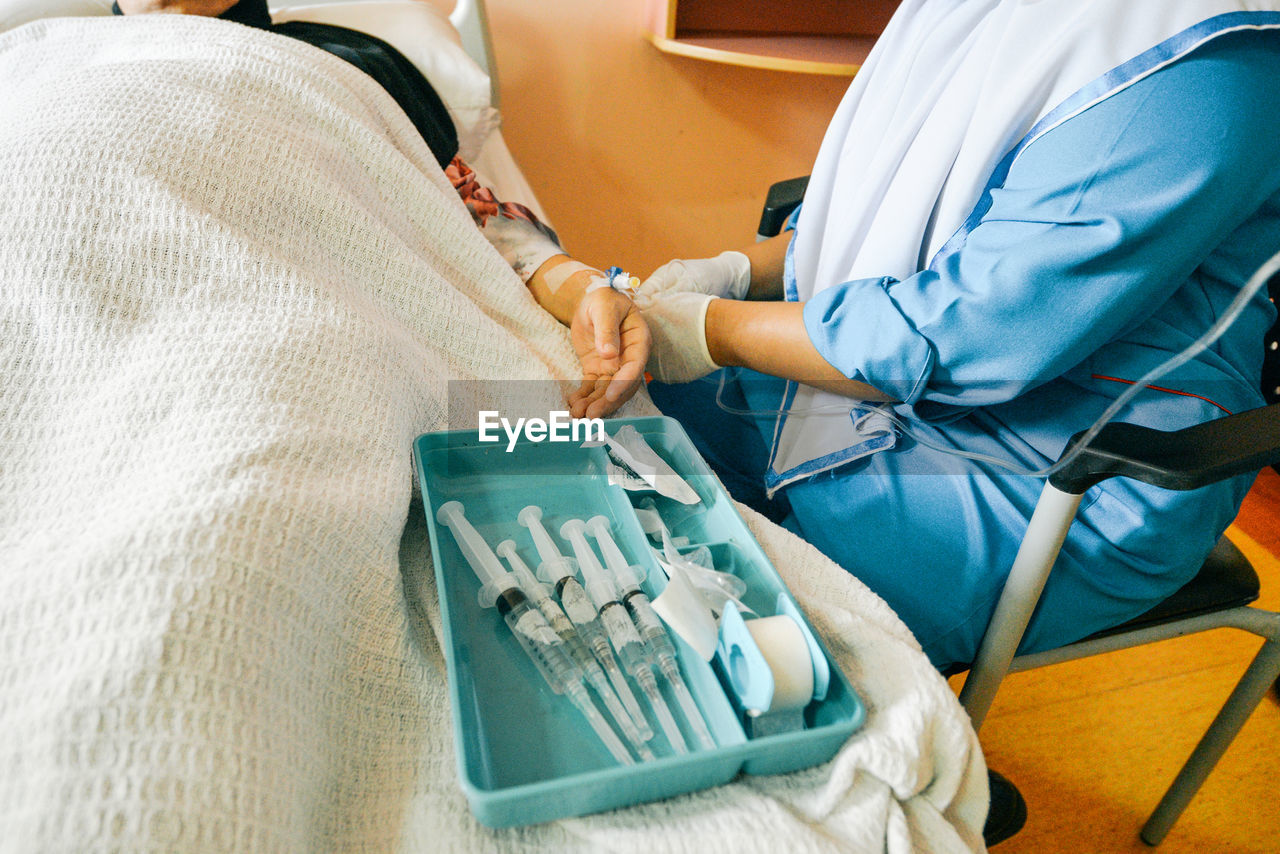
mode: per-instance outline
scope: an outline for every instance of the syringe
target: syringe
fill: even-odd
[[[714,749],[715,742],[682,676],[674,646],[660,619],[652,607],[648,596],[640,586],[640,579],[626,559],[612,536],[608,518],[601,515],[589,519],[586,524],[587,530],[595,539],[606,564],[621,590],[622,598],[651,656],[651,662],[655,662],[671,688],[687,721],[704,749]]]
[[[585,675],[586,679],[604,703],[614,724],[623,734],[642,761],[647,761],[655,758],[638,731],[631,716],[619,701],[603,670],[586,646],[571,621],[543,583],[537,580],[519,555],[514,541],[509,539],[498,544],[497,551],[509,564],[522,589],[536,604],[551,627],[564,642],[567,650]]]
[[[481,582],[480,601],[481,606],[496,606],[518,641],[556,694],[566,694],[619,763],[634,764],[634,760],[592,702],[582,682],[584,675],[566,650],[563,642],[521,589],[514,575],[504,570],[489,546],[465,518],[463,504],[450,500],[437,510],[437,520],[449,528],[464,556]]]
[[[653,733],[638,702],[611,652],[609,639],[587,594],[574,575],[570,562],[563,557],[542,523],[542,509],[536,505],[528,505],[518,513],[518,522],[529,530],[541,559],[537,574],[553,586],[559,596],[564,610],[577,628],[580,635],[605,671],[618,696],[632,718],[642,739],[647,741],[653,737]]]
[[[622,666],[643,690],[672,748],[678,753],[688,753],[688,747],[662,695],[642,641],[625,607],[619,602],[616,585],[600,563],[585,536],[585,524],[582,520],[570,519],[561,526],[561,535],[572,544],[589,596],[596,607]]]

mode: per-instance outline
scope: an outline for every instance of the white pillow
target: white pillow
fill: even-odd
[[[458,133],[460,157],[469,161],[475,159],[488,136],[498,126],[498,113],[491,105],[489,76],[463,49],[458,33],[450,21],[430,4],[408,0],[367,0],[363,2],[329,3],[276,9],[271,13],[274,22],[302,21],[335,25],[357,30],[381,39],[394,47],[419,69],[439,95],[450,113]]]
[[[458,133],[460,156],[465,160],[475,160],[486,140],[499,123],[498,113],[491,105],[490,77],[463,49],[459,35],[450,20],[431,4],[406,0],[373,0],[369,2],[324,2],[311,5],[273,9],[273,21],[304,21],[342,26],[369,34],[390,43],[420,70],[440,96],[451,115]],[[111,14],[111,0],[0,0],[0,33],[41,18]]]
[[[56,17],[77,17],[99,15],[110,15],[112,0],[0,0],[0,32],[4,32],[35,20]]]

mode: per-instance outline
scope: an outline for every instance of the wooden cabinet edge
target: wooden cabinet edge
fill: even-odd
[[[847,63],[802,59],[769,55],[765,53],[750,53],[713,48],[683,40],[660,35],[651,30],[648,34],[649,40],[660,50],[666,53],[726,64],[772,70],[849,77],[853,77],[860,67],[860,63]],[[763,47],[770,41],[769,37],[761,37],[760,41]]]

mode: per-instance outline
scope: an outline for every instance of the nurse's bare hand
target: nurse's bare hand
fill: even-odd
[[[584,294],[571,321],[571,340],[583,370],[583,382],[568,398],[571,415],[577,418],[603,417],[613,412],[629,399],[640,386],[651,345],[650,332],[639,311],[628,296],[605,286]]]

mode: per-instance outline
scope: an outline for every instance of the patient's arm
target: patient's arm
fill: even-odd
[[[586,294],[580,303],[571,326],[571,339],[583,368],[583,380],[579,388],[568,397],[572,417],[593,418],[606,416],[630,399],[641,384],[650,346],[650,336],[648,328],[630,297],[609,288],[601,288]]]
[[[534,275],[548,260],[564,253],[555,231],[544,223],[526,206],[509,201],[499,200],[469,165],[460,158],[455,157],[445,169],[446,177],[450,180],[480,231],[502,256],[522,280],[528,283]],[[568,318],[561,317],[562,322],[568,324]]]
[[[629,296],[605,286],[586,292],[592,282],[605,274],[584,266],[562,280],[566,268],[560,266],[574,263],[567,255],[557,255],[540,266],[527,283],[537,303],[571,329],[571,340],[583,369],[583,382],[568,398],[572,417],[602,417],[614,411],[632,396],[641,383],[650,348],[649,330]]]
[[[557,235],[525,206],[497,199],[463,160],[455,158],[445,171],[482,233],[524,281],[538,304],[571,329],[571,339],[583,369],[583,383],[568,399],[574,417],[603,417],[627,402],[641,382],[650,346],[649,330],[628,296],[606,287],[586,292],[593,280],[604,277],[603,272],[577,264],[560,247]]]

